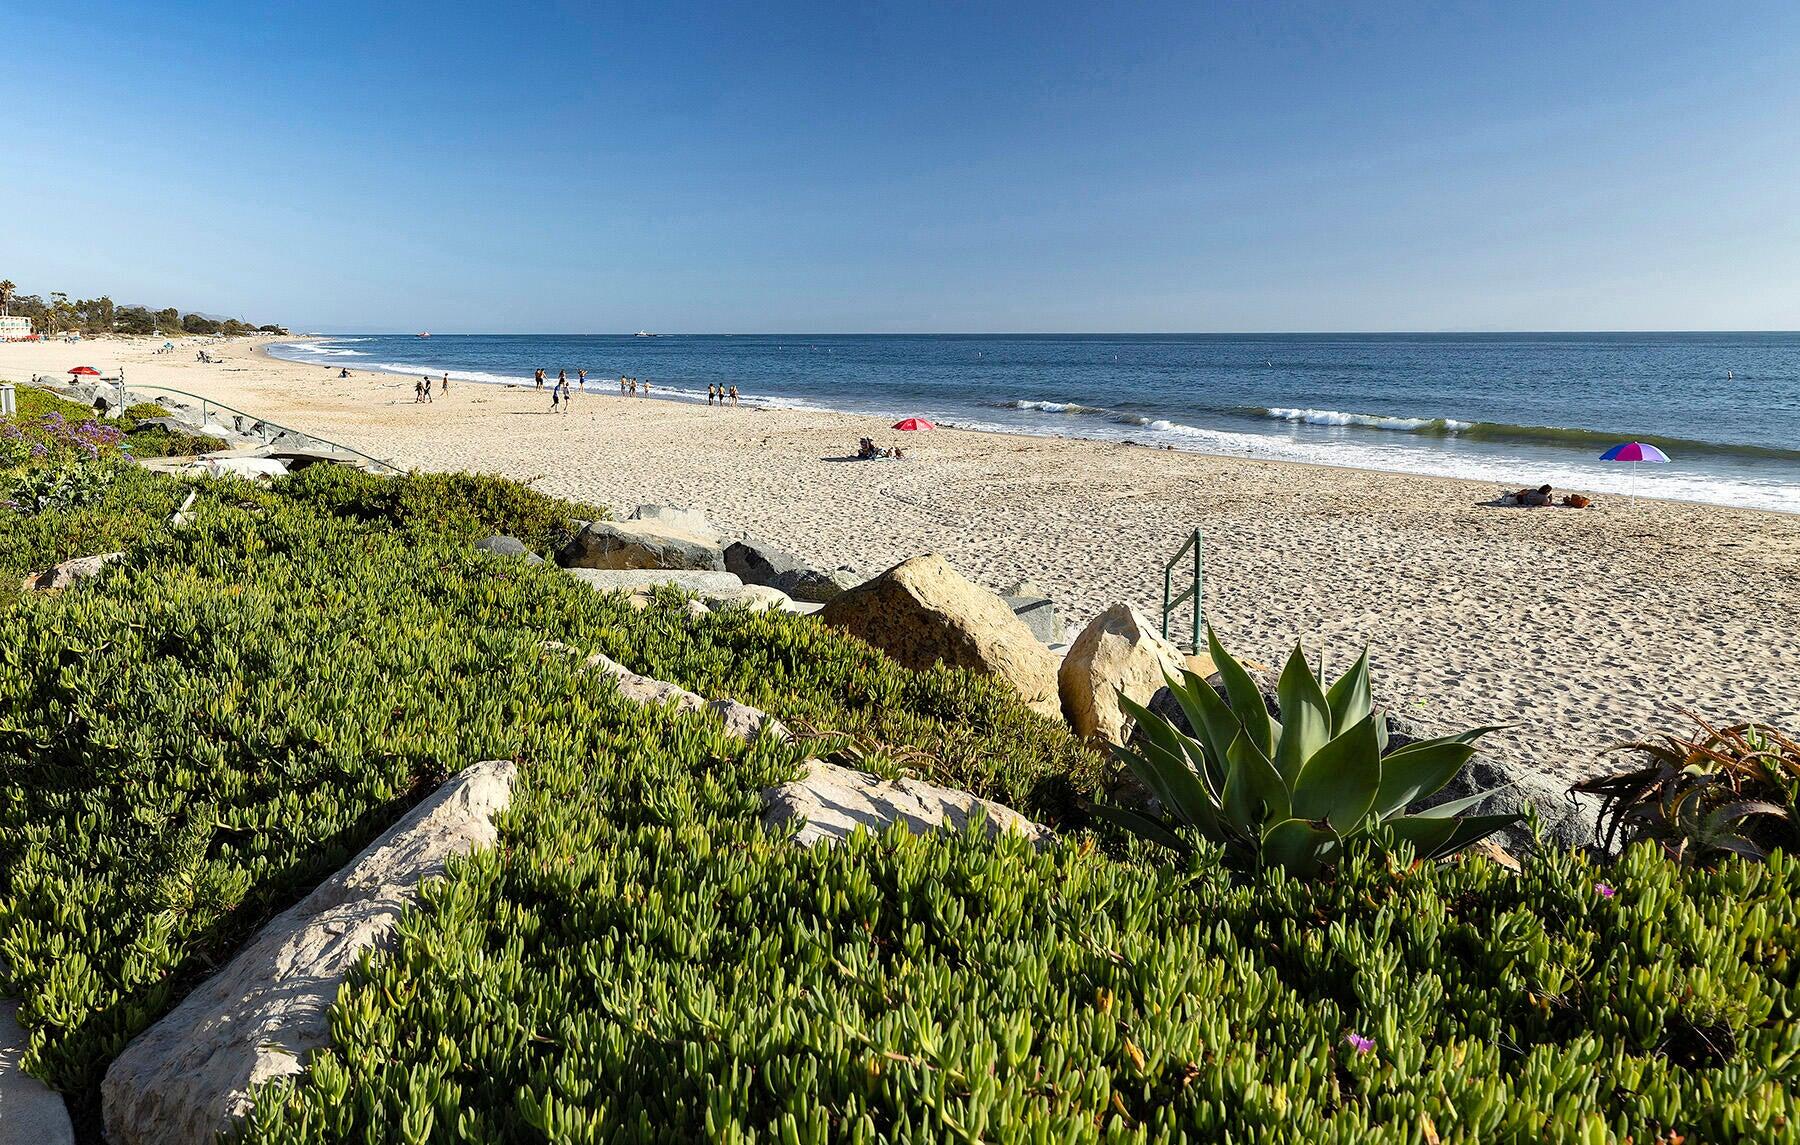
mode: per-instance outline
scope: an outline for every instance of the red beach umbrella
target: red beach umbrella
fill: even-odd
[[[927,419],[915,417],[908,417],[894,424],[892,428],[896,430],[905,431],[931,430],[935,428],[934,424]]]
[[[70,375],[87,376],[100,376],[101,371],[89,366],[78,366],[67,371]]]

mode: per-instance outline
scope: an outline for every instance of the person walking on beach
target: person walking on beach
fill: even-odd
[[[651,389],[649,380],[645,379],[643,383],[643,392],[645,396],[649,396]]]
[[[739,392],[735,384],[729,387],[729,396],[731,405],[735,407],[739,404]]]
[[[423,402],[423,382],[415,382],[415,404],[419,404]]]
[[[551,386],[551,394],[552,402],[550,410],[553,414],[559,412],[561,395],[564,384],[560,382]]]
[[[423,398],[425,402],[429,403],[433,400],[432,393],[433,390],[432,381],[427,374],[422,379]]]
[[[707,392],[709,408],[715,404],[715,387],[713,384],[709,384]]]
[[[447,395],[448,387],[448,375],[446,371],[442,376],[440,384],[440,395]]]
[[[535,388],[540,391],[544,390],[545,382],[545,370],[539,367],[535,372],[534,378],[535,382]]]

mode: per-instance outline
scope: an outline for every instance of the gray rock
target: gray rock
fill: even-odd
[[[107,1071],[101,1088],[105,1138],[114,1145],[173,1145],[209,1141],[232,1128],[249,1110],[254,1087],[302,1072],[304,1055],[329,1043],[327,1012],[347,974],[367,949],[386,943],[400,914],[414,901],[420,881],[441,874],[447,858],[493,844],[497,834],[490,818],[509,803],[517,767],[506,760],[473,764],[452,778],[311,895],[270,922],[224,969],[204,981],[170,1013],[128,1046]]]
[[[558,563],[566,567],[613,570],[646,569],[694,570],[725,572],[723,550],[715,539],[695,534],[668,530],[658,521],[633,522],[600,521],[591,523],[573,537],[557,556]]]
[[[64,590],[78,581],[98,576],[105,566],[123,557],[123,552],[116,551],[91,556],[71,559],[39,572],[29,574],[22,580],[22,588],[27,591]]]
[[[1042,643],[1049,645],[1064,644],[1067,640],[1067,634],[1051,600],[1045,597],[1032,595],[1003,595],[1002,599]]]
[[[815,604],[825,604],[863,583],[864,577],[854,569],[845,566],[833,570],[799,569],[777,575],[768,585],[787,594],[795,600]]]
[[[1486,791],[1493,793],[1465,814],[1486,814],[1519,811],[1529,802],[1537,812],[1546,842],[1569,850],[1598,845],[1598,802],[1594,797],[1570,792],[1568,783],[1518,765],[1475,756],[1444,789],[1420,802],[1425,807]],[[1517,856],[1535,845],[1528,824],[1522,823],[1491,836],[1501,846]]]
[[[801,845],[836,844],[861,828],[877,833],[898,822],[918,834],[944,828],[957,830],[972,822],[980,822],[992,835],[1011,830],[1040,845],[1055,838],[1050,830],[1005,807],[963,791],[941,787],[913,779],[886,781],[868,773],[813,759],[802,779],[763,791],[766,824],[774,826],[793,820],[802,820],[796,839]]]
[[[774,610],[792,612],[800,611],[799,606],[783,592],[770,586],[758,584],[745,584],[734,592],[710,594],[706,597],[708,603],[718,607],[741,605],[755,612]]]
[[[762,585],[778,589],[795,600],[811,603],[824,603],[863,580],[854,570],[844,567],[834,570],[823,570],[812,567],[795,555],[763,541],[747,537],[727,545],[724,550],[725,568],[742,578],[746,584]]]
[[[571,568],[568,574],[600,591],[616,591],[628,593],[643,593],[662,585],[669,585],[705,597],[727,597],[743,588],[742,582],[735,576],[727,572],[638,569],[617,570],[613,569]]]
[[[73,1145],[74,1135],[63,1097],[43,1082],[23,1072],[19,1064],[28,1042],[27,1034],[14,1018],[19,1004],[13,1000],[0,1001],[0,1145]]]
[[[475,542],[474,547],[478,550],[501,556],[521,558],[528,564],[544,564],[544,559],[531,551],[522,541],[514,537],[494,535]]]

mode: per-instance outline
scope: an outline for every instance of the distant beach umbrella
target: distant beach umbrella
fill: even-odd
[[[923,418],[909,417],[894,424],[892,428],[896,430],[906,431],[931,430],[936,428],[932,422]]]
[[[1631,463],[1633,467],[1629,495],[1635,499],[1635,470],[1638,463],[1668,463],[1670,459],[1663,451],[1653,445],[1637,442],[1626,442],[1611,448],[1601,455],[1601,460],[1606,461]]]
[[[87,366],[78,366],[67,371],[70,375],[85,376],[99,376],[101,372],[93,367]]]

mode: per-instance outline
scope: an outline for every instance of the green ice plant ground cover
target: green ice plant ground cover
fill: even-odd
[[[885,1140],[1604,1141],[1792,1139],[1800,1058],[1793,859],[1683,870],[1644,847],[1608,868],[1553,851],[1511,876],[1482,859],[1435,866],[1355,853],[1331,876],[1301,881],[1237,868],[1204,843],[1179,863],[1084,828],[1073,808],[1101,774],[1093,755],[993,684],[959,672],[914,673],[805,619],[730,611],[694,621],[670,598],[641,613],[546,569],[470,552],[469,539],[503,531],[545,548],[581,509],[480,477],[378,480],[317,467],[269,489],[209,482],[188,530],[162,526],[187,486],[126,470],[95,505],[0,521],[8,574],[17,537],[37,561],[100,537],[128,550],[102,577],[60,594],[0,599],[0,990],[23,998],[32,1070],[62,1088],[91,1133],[95,1083],[112,1057],[268,918],[324,878],[446,774],[481,758],[519,759],[522,780],[496,850],[458,863],[404,922],[397,949],[363,966],[333,1010],[334,1043],[298,1086],[266,1091],[245,1135],[259,1141]],[[760,825],[760,789],[795,775],[806,746],[738,745],[704,718],[628,707],[572,658],[543,654],[552,638],[711,695],[732,695],[940,781],[968,786],[1065,827],[1067,839],[1040,854],[1013,840],[889,835],[810,853]]]

